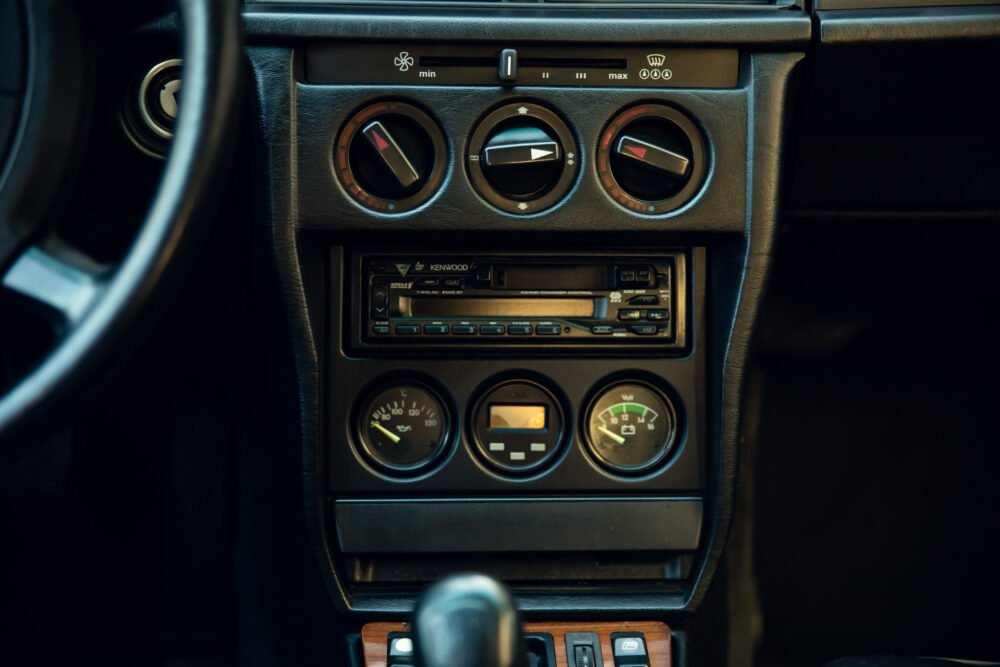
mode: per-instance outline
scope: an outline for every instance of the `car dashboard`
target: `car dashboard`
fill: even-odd
[[[988,239],[1000,211],[993,68],[1000,52],[1000,9],[996,4],[931,0],[590,2],[246,1],[241,5],[243,82],[230,167],[220,171],[201,250],[188,264],[189,281],[134,361],[69,422],[61,461],[108,460],[90,470],[139,470],[104,511],[129,497],[156,499],[157,518],[125,512],[123,522],[160,529],[111,541],[140,549],[125,580],[157,563],[163,620],[122,633],[209,654],[226,664],[414,665],[412,612],[429,585],[454,573],[477,572],[505,583],[526,623],[525,636],[537,665],[640,665],[819,664],[856,650],[902,654],[970,649],[957,657],[989,659],[986,600],[998,587],[978,537],[970,567],[990,582],[943,638],[901,620],[894,640],[881,647],[874,617],[853,642],[833,618],[829,637],[801,621],[825,602],[805,596],[781,572],[815,527],[813,548],[827,555],[799,581],[838,580],[837,551],[878,544],[892,529],[861,525],[856,545],[844,531],[828,542],[847,497],[868,499],[848,514],[862,524],[890,492],[905,500],[895,518],[932,489],[857,476],[877,456],[864,432],[889,442],[930,409],[920,396],[899,412],[867,415],[862,406],[907,394],[907,373],[882,367],[895,349],[930,374],[929,386],[964,387],[987,403],[997,394],[965,361],[929,358],[951,345],[944,322],[977,310],[990,279]],[[177,13],[129,10],[109,21],[74,7],[87,41],[92,90],[78,99],[83,140],[66,205],[74,222],[61,232],[99,255],[118,251],[170,152],[185,78]],[[37,519],[12,531],[22,543],[67,547],[35,538],[76,466],[67,463],[46,482],[25,482],[23,467],[3,484]],[[948,498],[974,497],[982,513],[941,516],[941,524],[978,527],[998,505],[984,470],[972,464],[941,483]],[[923,484],[933,482],[937,436],[906,435],[924,462],[909,471]],[[152,423],[170,427],[149,439],[169,452],[139,464],[126,445]],[[969,416],[957,404],[941,411],[988,440],[989,409]],[[70,532],[97,573],[108,541]],[[989,324],[974,313],[968,349],[987,350]],[[941,615],[969,594],[957,586],[927,605]],[[75,508],[91,508],[96,491],[77,491]],[[937,546],[943,562],[961,569],[962,557]],[[32,560],[27,547],[11,556],[11,566]],[[882,463],[889,472],[909,458],[901,453]],[[845,458],[812,468],[831,449]],[[12,584],[12,601],[31,594]],[[122,587],[111,567],[108,590]]]

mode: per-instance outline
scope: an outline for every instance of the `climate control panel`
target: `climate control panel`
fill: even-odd
[[[584,158],[583,144],[559,110],[532,101],[520,100],[487,110],[475,124],[465,144],[464,161],[469,186],[485,204],[509,214],[525,216],[547,211],[566,199],[580,176]],[[427,203],[444,185],[449,163],[448,142],[444,132],[428,111],[404,100],[373,102],[354,113],[340,131],[334,146],[333,165],[340,187],[353,201],[372,211],[385,214],[405,214]],[[617,204],[639,215],[663,215],[679,208],[691,200],[704,185],[710,155],[700,129],[685,113],[667,104],[651,103],[626,108],[611,118],[597,140],[593,174],[600,186]]]

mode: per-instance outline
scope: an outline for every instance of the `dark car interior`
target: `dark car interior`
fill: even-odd
[[[1000,506],[995,274],[1000,202],[1000,6],[990,0],[116,0],[0,0],[0,664],[182,667],[319,665],[353,667],[904,667],[1000,664],[996,535]]]

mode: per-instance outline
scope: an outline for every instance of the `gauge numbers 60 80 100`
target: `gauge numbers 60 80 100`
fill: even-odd
[[[673,408],[665,395],[657,389],[645,383],[625,382],[603,389],[591,403],[587,416],[588,445],[592,454],[602,464],[616,472],[634,473],[646,470],[663,460],[674,444],[676,420]]]
[[[375,392],[365,403],[359,414],[358,433],[360,442],[367,457],[377,465],[394,472],[413,472],[430,464],[445,450],[449,432],[448,415],[441,400],[430,390],[421,385],[408,383],[391,385]]]

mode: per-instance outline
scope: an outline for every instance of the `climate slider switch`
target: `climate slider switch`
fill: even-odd
[[[498,73],[499,81],[507,83],[512,83],[517,79],[518,61],[518,54],[516,49],[503,49],[500,54]]]

